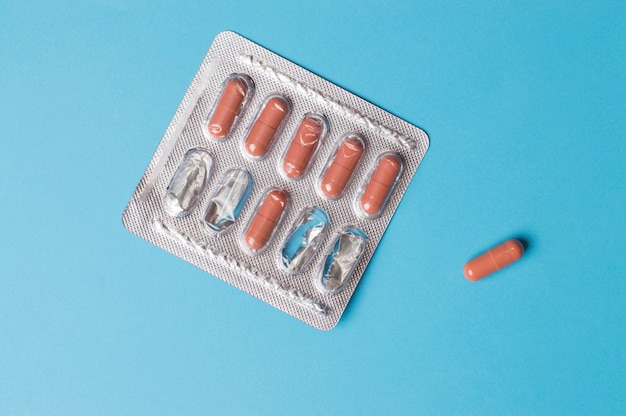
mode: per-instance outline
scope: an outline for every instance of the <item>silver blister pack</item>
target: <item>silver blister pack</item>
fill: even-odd
[[[329,330],[337,324],[428,147],[429,141],[424,131],[252,42],[232,32],[223,32],[216,37],[195,76],[123,214],[123,225],[134,234],[318,329]]]

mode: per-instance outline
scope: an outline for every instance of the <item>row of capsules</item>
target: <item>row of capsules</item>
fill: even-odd
[[[176,217],[186,217],[195,208],[208,181],[213,159],[206,149],[199,147],[188,150],[166,189],[165,208],[169,214]],[[306,207],[296,218],[281,249],[280,263],[288,273],[297,274],[306,268],[314,256],[330,224],[329,216],[322,207]],[[315,280],[317,288],[324,293],[331,294],[337,293],[345,286],[365,249],[367,236],[359,227],[347,226],[339,231],[331,244]],[[204,226],[212,233],[222,233],[233,225],[251,193],[254,181],[249,171],[240,167],[226,170],[211,196],[203,217]],[[239,73],[230,75],[223,83],[220,94],[203,122],[203,132],[211,141],[222,141],[228,139],[251,99],[254,92],[254,83],[248,75]],[[280,135],[291,112],[291,102],[281,94],[270,94],[262,103],[241,144],[241,150],[250,160],[259,161],[267,155],[276,139]],[[302,178],[308,171],[321,142],[329,129],[327,117],[316,113],[306,113],[280,159],[278,170],[285,179],[292,180]],[[399,155],[392,152],[385,152],[378,156],[372,169],[354,201],[355,210],[361,218],[372,219],[380,216],[402,173],[403,163]],[[341,197],[358,167],[365,149],[363,138],[358,133],[347,133],[340,138],[326,164],[318,181],[317,193],[330,201]],[[268,244],[285,214],[289,201],[289,195],[280,187],[272,187],[264,192],[240,237],[240,244],[249,255],[261,252]]]

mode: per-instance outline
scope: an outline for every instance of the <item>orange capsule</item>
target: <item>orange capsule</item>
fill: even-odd
[[[524,250],[523,246],[517,239],[510,239],[492,248],[486,252],[476,257],[465,264],[463,271],[466,278],[471,281],[477,281],[517,261],[522,257]]]
[[[262,110],[252,126],[244,142],[244,146],[246,153],[250,156],[255,158],[263,156],[267,151],[275,137],[280,127],[288,114],[289,109],[289,105],[286,99],[280,96],[272,96],[266,102]]]
[[[267,243],[271,237],[284,211],[288,201],[288,197],[284,191],[274,189],[267,193],[262,203],[257,208],[256,212],[252,218],[244,234],[244,243],[251,251],[255,252],[261,250]]]
[[[373,217],[380,214],[401,172],[402,166],[402,162],[399,156],[395,154],[387,154],[380,158],[378,163],[361,196],[360,201],[360,208],[365,215],[369,217]]]
[[[282,168],[287,177],[294,179],[299,178],[306,170],[319,144],[321,138],[325,132],[325,121],[320,115],[307,115],[302,121],[296,132],[288,149],[284,156]]]
[[[250,89],[251,82],[242,75],[234,75],[225,82],[219,97],[208,122],[208,131],[211,136],[216,139],[222,139],[229,134],[234,124],[237,117],[241,111],[246,97]]]
[[[341,194],[351,177],[363,153],[364,149],[363,142],[358,136],[353,135],[346,138],[336,151],[330,164],[324,174],[320,183],[323,194],[330,198],[336,198]]]

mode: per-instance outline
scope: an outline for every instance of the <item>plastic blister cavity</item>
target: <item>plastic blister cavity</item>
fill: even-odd
[[[359,164],[365,148],[363,140],[361,136],[355,133],[349,133],[341,138],[338,142],[326,165],[319,182],[319,189],[324,197],[331,199],[335,199],[340,197],[352,178],[354,172]]]
[[[291,108],[291,103],[285,96],[278,94],[273,94],[268,96],[260,108],[246,135],[243,145],[244,152],[250,159],[257,160],[263,158],[269,151],[276,137],[280,135],[283,127],[289,116]]]
[[[428,138],[424,131],[303,68],[232,32],[223,32],[216,37],[178,108],[124,212],[123,223],[129,231],[255,297],[318,329],[327,330],[335,326],[345,310],[428,147]],[[419,204],[411,208],[418,214]]]
[[[224,173],[216,190],[211,197],[204,215],[204,224],[210,231],[218,233],[222,232],[232,226],[237,218],[243,206],[247,200],[253,187],[253,180],[252,176],[247,170],[241,169],[230,169]]]
[[[261,251],[268,243],[275,232],[286,210],[288,204],[289,198],[285,191],[278,189],[270,189],[264,193],[257,206],[244,232],[242,240],[246,249],[253,253]]]
[[[183,217],[189,215],[197,205],[200,197],[206,186],[210,173],[212,165],[212,159],[207,150],[200,148],[192,148],[185,155],[171,179],[167,187],[164,202],[165,208],[168,214],[175,217]]]
[[[316,205],[315,207],[306,207],[297,217],[285,241],[281,250],[281,265],[289,272],[295,274],[299,273],[310,263],[314,256],[321,241],[325,235],[330,222],[327,212]]]
[[[403,170],[403,162],[399,155],[395,153],[385,153],[378,157],[375,164],[362,189],[357,200],[357,209],[364,218],[373,219],[380,217],[390,198]]]
[[[335,294],[341,291],[347,284],[364,252],[366,246],[367,238],[366,234],[360,228],[354,227],[347,227],[339,232],[335,237],[325,258],[318,277],[316,283],[320,291],[329,294]]]
[[[282,159],[282,171],[285,176],[290,179],[297,179],[303,176],[308,169],[320,144],[329,130],[327,118],[319,114],[307,113],[303,118],[290,143]]]
[[[221,91],[212,109],[208,114],[204,124],[206,128],[205,133],[208,137],[217,140],[223,140],[227,138],[235,127],[239,119],[242,112],[252,96],[254,92],[254,84],[251,78],[247,75],[239,73],[230,75],[224,82]]]

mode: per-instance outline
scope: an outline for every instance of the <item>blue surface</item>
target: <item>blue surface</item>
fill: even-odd
[[[5,0],[0,3],[0,173],[2,193],[0,223],[0,415],[269,415],[410,414],[517,415],[626,414],[626,13],[624,1],[590,2],[386,2],[204,2],[190,3],[99,1],[90,3],[62,1],[47,5]],[[121,225],[120,215],[214,36],[224,29],[234,30],[427,130],[432,145],[341,322],[330,333],[317,331],[131,235]],[[530,248],[521,262],[479,283],[469,283],[460,274],[465,261],[497,242],[516,236],[526,239]]]

